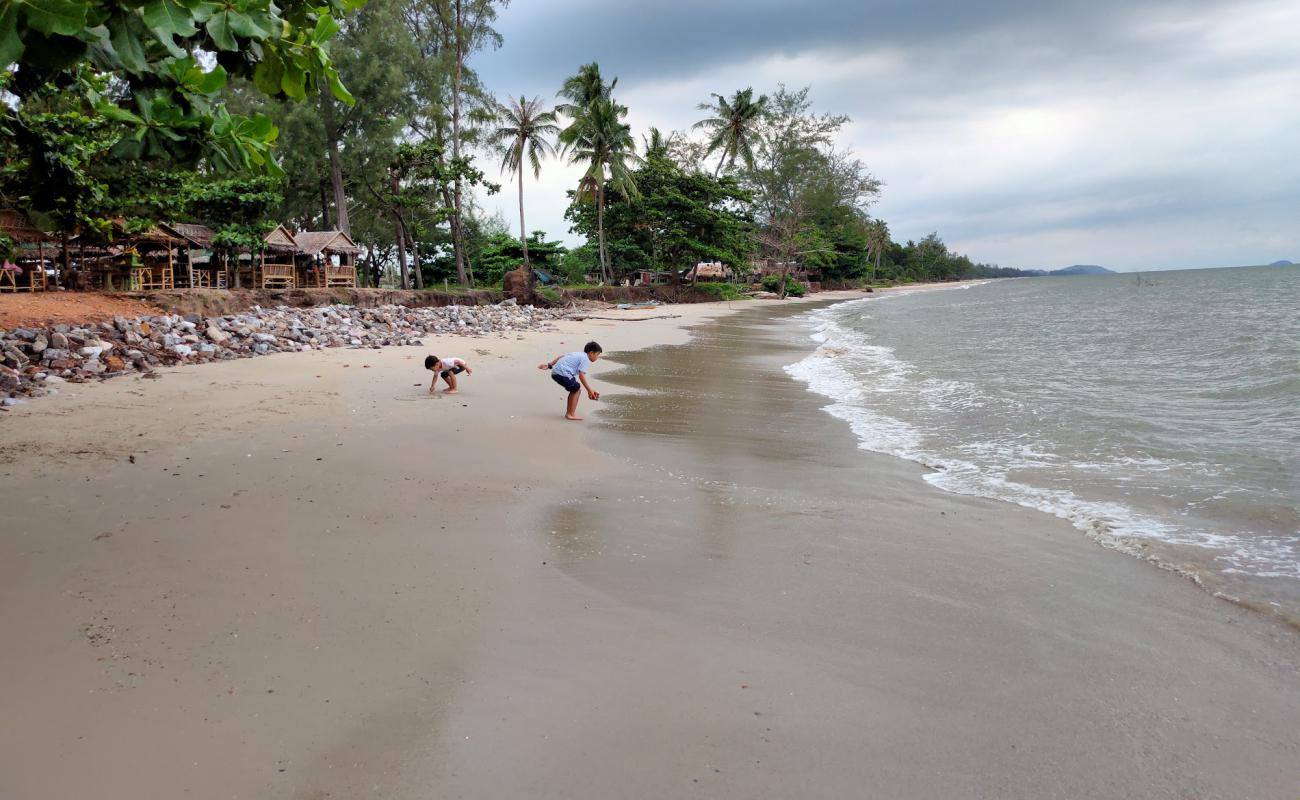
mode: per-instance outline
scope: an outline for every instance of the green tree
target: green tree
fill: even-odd
[[[700,261],[720,261],[743,272],[754,247],[753,224],[743,211],[750,199],[733,179],[725,177],[720,180],[705,173],[685,170],[665,153],[652,150],[631,176],[636,186],[635,194],[614,197],[606,210],[607,249],[619,255],[620,272],[636,269],[670,270],[674,275]],[[578,202],[576,197],[566,214],[573,224],[573,230],[589,237],[598,236],[600,219],[590,204]]]
[[[540,176],[541,159],[555,153],[550,138],[558,134],[559,130],[554,112],[544,109],[539,96],[529,100],[521,96],[517,101],[512,98],[509,104],[499,104],[497,111],[500,123],[488,139],[503,150],[503,169],[515,172],[518,180],[520,226],[520,236],[524,264],[530,266],[525,220],[523,183],[525,163],[529,166],[536,178]]]
[[[699,110],[712,112],[712,116],[698,122],[694,125],[694,129],[703,129],[709,132],[706,147],[706,157],[720,151],[721,155],[714,173],[716,178],[723,166],[734,167],[736,159],[740,157],[746,167],[752,168],[754,163],[753,144],[757,134],[756,129],[765,111],[768,100],[765,94],[753,99],[753,88],[749,87],[735,92],[729,100],[720,94],[713,94],[714,101],[699,104]]]
[[[106,140],[112,157],[126,160],[157,159],[185,167],[205,163],[218,172],[277,169],[270,150],[278,132],[267,117],[233,115],[221,101],[221,91],[230,77],[250,79],[266,95],[301,100],[318,87],[326,85],[339,100],[352,102],[330,59],[329,42],[339,32],[339,19],[362,6],[365,0],[281,0],[244,0],[234,5],[200,0],[56,0],[52,2],[9,0],[0,9],[0,74],[8,74],[3,87],[15,100],[0,105],[0,125],[5,131],[6,195],[39,214],[55,213],[66,226],[82,204],[76,197],[93,201],[101,187],[79,179],[90,163],[102,157]]]
[[[612,189],[622,197],[636,196],[636,186],[631,177],[630,165],[638,160],[630,127],[624,120],[628,109],[614,101],[610,91],[615,82],[606,86],[600,77],[598,64],[588,64],[568,80],[560,92],[572,102],[561,107],[573,120],[560,134],[560,140],[572,163],[587,166],[577,191],[579,201],[594,202],[597,210],[597,228],[602,279],[608,282],[613,274],[606,242],[604,222],[607,189]]]

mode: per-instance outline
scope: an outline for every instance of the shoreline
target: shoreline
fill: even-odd
[[[0,464],[15,501],[0,550],[0,671],[11,677],[2,705],[29,724],[0,733],[0,795],[8,797],[181,795],[426,797],[437,786],[448,796],[846,796],[865,783],[919,797],[1094,795],[1275,796],[1295,784],[1295,688],[1296,638],[1161,572],[1102,551],[1057,520],[1007,504],[949,495],[924,483],[908,463],[859,450],[817,408],[817,398],[776,370],[793,347],[784,307],[739,303],[631,325],[597,320],[510,340],[428,337],[435,353],[465,357],[476,368],[459,395],[425,399],[420,349],[333,350],[172,370],[156,385],[115,380],[23,408],[17,457]],[[583,428],[560,420],[562,395],[536,376],[536,361],[597,338],[620,366],[596,365],[592,382],[608,397]],[[56,437],[67,415],[92,413],[100,428]],[[845,504],[841,480],[872,492]],[[886,524],[911,535],[862,538]],[[718,402],[688,405],[692,386]],[[1231,673],[1237,685],[1193,689]]]

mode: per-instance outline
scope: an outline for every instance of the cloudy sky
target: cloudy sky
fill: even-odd
[[[700,118],[699,101],[751,85],[759,92],[810,86],[816,110],[850,115],[842,139],[886,184],[874,214],[887,221],[899,241],[937,231],[951,247],[981,261],[1022,268],[1095,263],[1122,270],[1222,266],[1300,259],[1300,3],[1295,0],[1185,0],[1175,3],[1134,3],[1129,0],[1018,0],[910,2],[906,0],[658,0],[654,3],[601,0],[514,0],[498,20],[505,47],[475,57],[475,67],[496,95],[540,95],[550,103],[564,78],[592,59],[619,81],[617,91],[638,137],[651,126],[683,131]],[[576,244],[563,218],[565,191],[577,182],[578,168],[551,161],[538,181],[526,181],[528,226]],[[483,202],[518,227],[515,183],[503,175],[503,192]]]

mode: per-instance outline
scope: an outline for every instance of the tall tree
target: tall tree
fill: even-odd
[[[883,220],[876,219],[867,222],[867,234],[868,246],[874,257],[870,278],[873,283],[876,279],[880,266],[883,251],[890,244],[890,234],[887,223]]]
[[[489,137],[491,142],[503,149],[503,169],[515,172],[518,180],[520,226],[520,237],[525,265],[530,266],[524,207],[524,168],[527,163],[536,178],[540,176],[542,158],[555,154],[551,138],[559,133],[555,112],[544,109],[539,96],[529,100],[522,96],[516,100],[512,98],[509,104],[498,104],[498,126]]]
[[[764,94],[754,100],[752,87],[736,91],[729,100],[720,94],[713,94],[714,101],[702,103],[698,106],[700,110],[712,112],[712,116],[698,122],[692,127],[709,131],[706,147],[706,156],[720,151],[721,155],[714,173],[716,178],[723,166],[734,167],[737,157],[741,158],[746,167],[752,168],[754,163],[753,143],[757,135],[756,128],[766,109],[768,98]]]
[[[566,145],[571,163],[585,165],[586,169],[580,181],[577,196],[580,201],[594,201],[597,209],[597,223],[602,277],[607,283],[613,275],[605,235],[604,216],[607,189],[612,189],[622,196],[631,197],[638,194],[629,165],[638,160],[630,127],[623,119],[627,109],[608,97],[593,101],[566,131],[571,137]]]

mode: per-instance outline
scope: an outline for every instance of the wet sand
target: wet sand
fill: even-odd
[[[1300,651],[1294,631],[1203,593],[1186,580],[1094,545],[1062,521],[1017,507],[940,493],[920,480],[915,466],[858,450],[847,427],[819,411],[819,400],[779,371],[808,349],[805,335],[770,304],[735,304],[745,312],[689,308],[682,319],[629,323],[590,321],[521,340],[429,340],[428,350],[467,358],[475,369],[459,396],[424,399],[423,350],[331,351],[177,370],[158,382],[110,382],[27,407],[5,421],[1,471],[8,511],[0,533],[0,715],[0,797],[548,797],[1293,798],[1300,790]],[[602,411],[580,426],[559,419],[563,396],[534,365],[595,336],[618,362],[593,369]],[[688,343],[680,326],[719,315]],[[93,430],[68,435],[68,420],[95,418]]]

